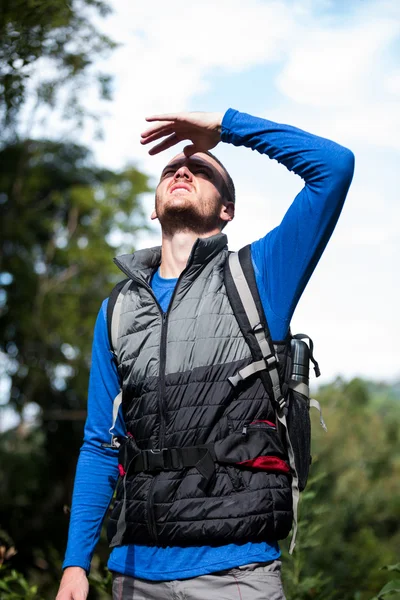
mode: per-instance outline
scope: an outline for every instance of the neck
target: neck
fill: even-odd
[[[220,233],[220,228],[216,229],[205,234],[198,234],[191,231],[182,231],[169,235],[164,232],[162,234],[162,258],[160,266],[160,276],[164,278],[178,278],[185,268],[190,254],[194,244],[198,238],[206,238]]]

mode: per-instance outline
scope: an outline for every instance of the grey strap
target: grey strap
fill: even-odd
[[[117,449],[120,445],[118,441],[116,436],[114,434],[114,430],[115,426],[118,416],[120,406],[122,402],[122,390],[120,390],[120,391],[113,401],[113,419],[112,424],[109,430],[109,432],[111,436],[111,446]]]
[[[262,370],[268,370],[271,380],[274,398],[275,402],[283,406],[284,402],[281,391],[279,376],[276,365],[277,359],[273,348],[271,348],[262,325],[260,319],[256,304],[239,260],[238,253],[231,253],[228,259],[233,281],[251,327],[264,359],[252,363],[240,371],[233,377],[228,380],[235,386],[242,380]]]
[[[275,360],[276,363],[276,358],[271,356],[268,360],[263,359],[252,363],[246,367],[240,370],[236,375],[229,378],[230,383],[235,386],[241,381],[260,371],[265,370],[267,365],[272,365]]]
[[[276,414],[280,424],[284,427],[287,446],[289,463],[291,468],[292,480],[292,487],[293,520],[292,535],[289,551],[289,555],[293,553],[295,547],[298,525],[298,506],[300,497],[298,473],[297,472],[293,448],[291,443],[285,414],[283,410],[278,410]]]
[[[122,288],[118,296],[114,306],[112,315],[111,324],[111,334],[112,350],[114,354],[117,352],[117,345],[118,341],[120,320],[122,305],[125,295],[131,284],[131,280],[128,280]]]
[[[288,387],[295,391],[296,391],[309,398],[309,387],[306,383],[298,381],[291,379],[288,383]]]
[[[322,413],[321,407],[319,402],[315,399],[310,399],[309,401],[310,407],[316,408],[319,412],[320,416],[320,423],[325,432],[327,432],[327,427],[323,418]]]
[[[118,342],[120,319],[124,297],[131,284],[131,280],[128,280],[119,293],[113,309],[111,321],[111,336],[112,350],[113,354],[117,356]],[[122,402],[122,389],[115,398],[113,402],[113,412],[112,423],[109,432],[111,436],[111,447],[118,448],[120,444],[114,434],[114,430],[118,415],[120,406]]]
[[[257,308],[253,296],[249,287],[239,260],[238,253],[231,253],[228,258],[229,264],[233,279],[250,324],[253,329],[260,325],[260,320]]]

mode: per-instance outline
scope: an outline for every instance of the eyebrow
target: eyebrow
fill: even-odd
[[[198,159],[192,159],[188,158],[190,159],[181,160],[171,163],[165,166],[162,172],[163,174],[166,170],[173,169],[179,169],[182,165],[186,164],[189,168],[192,166],[196,166],[201,167],[207,170],[208,172],[213,173],[217,170],[203,161]]]

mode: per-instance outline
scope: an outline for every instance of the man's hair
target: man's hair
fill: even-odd
[[[207,152],[202,152],[212,158],[225,172],[227,177],[227,188],[229,195],[230,196],[226,199],[235,203],[236,198],[235,195],[235,188],[234,183],[229,173],[226,168],[218,158],[213,154],[209,151],[205,151]]]

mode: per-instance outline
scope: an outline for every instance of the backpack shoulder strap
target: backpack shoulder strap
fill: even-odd
[[[107,329],[109,342],[109,346],[116,364],[118,367],[118,358],[116,353],[122,304],[125,295],[131,284],[131,279],[125,279],[118,283],[113,289],[109,297],[107,308]],[[118,416],[120,406],[122,402],[122,389],[113,400],[112,423],[109,431],[111,438],[111,443],[103,443],[102,446],[106,448],[111,448],[118,449],[120,444],[114,430]]]
[[[107,311],[107,327],[110,350],[116,356],[116,351],[122,303],[124,297],[131,283],[131,279],[125,279],[118,283],[113,289],[108,300]]]
[[[241,331],[250,349],[254,361],[228,380],[234,387],[248,377],[258,373],[267,389],[272,392],[272,397],[281,409],[286,404],[282,393],[277,364],[277,358],[257,287],[251,256],[251,246],[247,245],[236,253],[230,253],[226,262],[224,275],[227,294]]]
[[[232,384],[236,385],[242,380],[258,372],[268,392],[272,388],[272,397],[275,402],[277,418],[283,430],[286,440],[288,455],[292,476],[293,523],[292,536],[289,553],[292,554],[295,544],[297,529],[299,490],[299,482],[294,453],[289,434],[286,416],[287,409],[285,399],[282,394],[275,353],[268,326],[259,296],[251,258],[251,247],[247,246],[236,253],[231,253],[226,261],[225,282],[227,293],[240,328],[249,346],[254,362],[238,372],[236,376],[229,379]],[[264,381],[267,375],[269,382]]]

